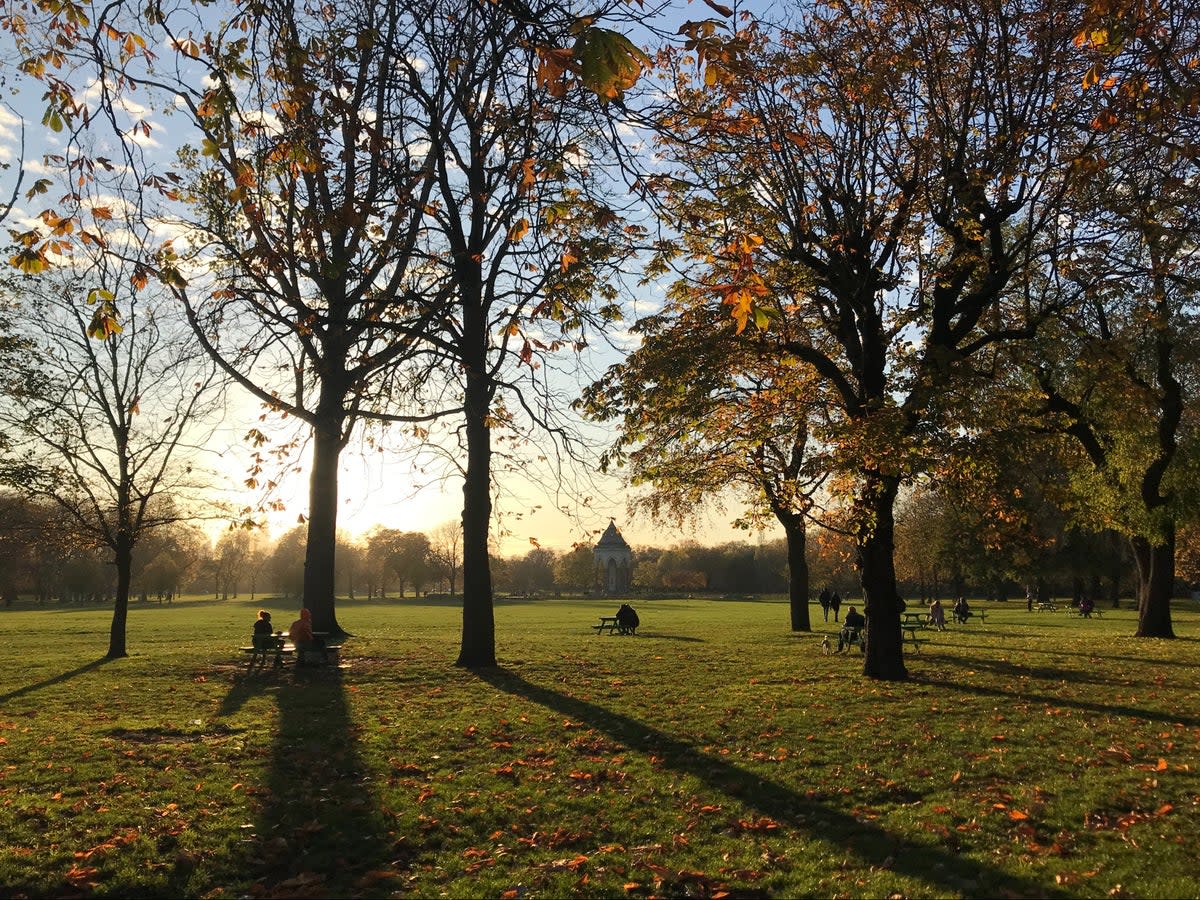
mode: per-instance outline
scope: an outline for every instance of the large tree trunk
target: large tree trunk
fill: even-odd
[[[107,658],[112,659],[127,657],[127,647],[126,638],[129,595],[131,582],[133,542],[128,532],[122,531],[118,533],[114,549],[114,561],[117,577],[117,584],[113,615],[110,630],[110,639]]]
[[[868,477],[861,495],[856,499],[857,519],[856,549],[866,615],[868,620],[864,675],[884,680],[907,680],[908,674],[904,663],[894,561],[894,504],[899,488],[899,478],[871,473]]]
[[[335,561],[339,458],[343,443],[342,399],[332,387],[324,386],[315,424],[309,495],[309,514],[304,568],[303,605],[311,611],[313,630],[338,635],[345,634],[337,622],[335,607]]]
[[[488,543],[491,510],[490,489],[490,430],[488,424],[492,394],[487,368],[487,325],[479,299],[471,300],[472,291],[465,291],[463,357],[465,376],[464,407],[467,448],[467,466],[464,480],[463,535],[463,616],[460,654],[455,665],[467,667],[487,667],[496,666],[494,609]],[[473,266],[467,266],[466,283],[480,289]]]
[[[1170,603],[1174,588],[1175,570],[1175,535],[1173,523],[1168,529],[1168,534],[1161,544],[1155,545],[1144,537],[1133,537],[1130,541],[1137,565],[1138,579],[1137,599],[1139,616],[1136,637],[1175,638],[1171,618]]]
[[[785,531],[789,574],[789,591],[791,626],[792,631],[811,632],[809,601],[810,578],[806,554],[806,533],[803,517],[791,517],[785,520],[780,519]]]

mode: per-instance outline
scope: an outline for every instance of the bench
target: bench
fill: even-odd
[[[284,664],[284,657],[293,655],[295,651],[294,645],[288,644],[280,644],[275,646],[244,646],[240,648],[242,652],[249,653],[250,657],[248,668],[253,669],[258,663],[265,667],[269,657],[274,657],[274,668],[281,668]]]
[[[341,645],[328,645],[324,648],[316,647],[297,648],[293,643],[284,643],[279,645],[263,647],[247,646],[240,647],[241,651],[250,654],[248,669],[253,670],[257,664],[266,667],[269,656],[274,658],[273,668],[283,668],[286,657],[295,657],[297,665],[321,665],[328,661],[336,665]]]
[[[1052,601],[1037,602],[1034,607],[1036,611],[1055,611],[1059,608],[1057,604]]]
[[[329,644],[324,646],[297,648],[297,665],[320,665],[331,663],[336,666],[341,644]]]
[[[601,616],[599,624],[590,626],[598,635],[607,630],[609,634],[613,634],[632,635],[636,634],[636,626],[621,626],[616,616]]]
[[[959,624],[967,624],[971,619],[976,618],[982,623],[986,623],[987,612],[983,610],[975,610],[973,609],[968,611],[964,620],[956,615],[952,615],[953,620]]]
[[[866,652],[865,644],[866,628],[865,627],[854,629],[849,629],[849,637],[845,636],[846,628],[838,632],[838,641],[848,649],[856,644],[862,653]]]
[[[914,650],[919,652],[920,648],[920,644],[928,640],[928,638],[918,638],[916,633],[918,629],[922,629],[926,626],[916,625],[901,625],[902,637],[902,644],[906,642],[911,643]]]
[[[1077,606],[1069,606],[1064,609],[1069,616],[1082,617],[1088,617],[1093,616],[1099,618],[1103,616],[1102,610],[1098,606],[1094,606],[1088,614],[1083,613]]]

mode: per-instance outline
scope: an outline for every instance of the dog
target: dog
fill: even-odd
[[[828,635],[823,637],[821,644],[821,650],[823,655],[830,655],[832,651],[831,648],[831,643]]]

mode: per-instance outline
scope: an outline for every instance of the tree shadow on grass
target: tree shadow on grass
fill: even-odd
[[[702,751],[692,744],[609,709],[530,682],[513,672],[501,668],[475,670],[476,675],[499,691],[524,698],[571,719],[584,722],[638,752],[657,756],[664,767],[705,781],[711,788],[738,800],[757,812],[808,836],[860,858],[864,865],[884,866],[930,885],[935,893],[961,893],[992,896],[1060,897],[1063,893],[1046,884],[1002,871],[986,863],[957,855],[948,848],[909,842],[877,825],[800,794],[789,787]]]
[[[1024,677],[1051,682],[1063,682],[1094,686],[1100,689],[1125,686],[1126,680],[1108,677],[1101,671],[1082,671],[1076,668],[1067,668],[1051,665],[1035,665],[1003,659],[957,655],[951,651],[958,648],[943,645],[937,662],[972,670],[986,670],[1005,677]]]
[[[1053,656],[1064,656],[1084,658],[1090,660],[1099,659],[1105,662],[1128,662],[1140,664],[1152,664],[1156,666],[1162,666],[1183,668],[1200,671],[1200,663],[1189,659],[1151,659],[1147,657],[1137,656],[1116,655],[1106,652],[1100,651],[1089,653],[1058,649],[1051,650],[1022,647],[1019,652],[1026,654],[1037,654]],[[1172,643],[1172,647],[1187,643],[1200,643],[1197,639],[1176,637]],[[1186,651],[1195,653],[1195,647],[1191,651]]]
[[[650,631],[639,631],[635,637],[653,640],[663,640],[685,642],[705,643],[704,639],[699,637],[669,634]]]
[[[279,709],[265,782],[250,791],[260,804],[255,827],[244,837],[238,859],[229,861],[255,896],[319,897],[388,896],[400,888],[407,850],[396,842],[391,816],[382,808],[371,786],[371,773],[358,751],[359,736],[340,676],[328,670],[303,671],[291,668],[274,679],[240,679],[220,705],[222,716],[240,708],[250,696],[273,692]]]
[[[107,657],[102,657],[74,669],[33,684],[27,685],[0,696],[0,704],[5,703],[17,698],[64,682],[94,670],[107,663],[115,661]]]
[[[1103,715],[1115,715],[1168,724],[1180,723],[1189,728],[1200,728],[1200,717],[1172,712],[1163,712],[1132,706],[1076,699],[1057,694],[1001,689],[959,681],[927,677],[917,674],[910,674],[909,684],[930,686],[941,691],[1043,703],[1051,707],[1067,707]],[[989,666],[981,661],[944,658],[946,662],[977,668],[987,668],[1016,677],[1030,674],[1029,668],[1014,664]],[[1070,682],[1083,686],[1094,684],[1098,690],[1106,689],[1093,679],[1068,670],[1054,670],[1061,674],[1051,676],[1052,680]]]

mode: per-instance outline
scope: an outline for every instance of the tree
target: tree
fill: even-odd
[[[431,547],[429,538],[422,532],[403,532],[398,534],[391,548],[388,563],[398,580],[400,597],[405,597],[405,584],[411,584],[417,597],[431,576],[432,567],[430,561]]]
[[[615,206],[599,195],[605,147],[597,140],[611,124],[560,82],[555,67],[539,68],[538,44],[563,42],[576,23],[576,9],[560,3],[528,3],[539,26],[535,38],[497,6],[458,0],[438,0],[411,13],[423,69],[410,75],[414,98],[423,108],[410,122],[409,139],[426,141],[435,190],[429,221],[453,286],[452,301],[432,323],[437,326],[435,342],[444,354],[439,372],[446,380],[425,382],[434,396],[461,396],[459,441],[463,455],[463,630],[458,666],[490,666],[496,664],[493,595],[488,549],[492,502],[493,435],[507,433],[522,444],[535,432],[567,436],[556,415],[565,405],[549,375],[554,352],[580,349],[619,314],[613,285],[639,231],[621,221]]]
[[[703,507],[720,503],[728,489],[736,489],[752,503],[751,513],[738,521],[749,528],[771,515],[782,526],[787,540],[791,628],[797,631],[810,631],[806,526],[828,469],[809,447],[810,424],[822,408],[817,380],[779,361],[778,351],[764,352],[759,343],[741,335],[710,286],[724,275],[700,247],[721,224],[713,220],[705,230],[696,227],[703,213],[693,204],[669,210],[677,227],[685,227],[689,217],[694,232],[681,238],[705,264],[697,275],[690,273],[674,282],[666,307],[634,325],[642,344],[584,392],[583,407],[597,419],[619,421],[619,434],[612,451],[603,457],[604,465],[628,465],[630,484],[651,484],[651,491],[631,502],[632,509],[680,522]]]
[[[588,544],[574,544],[571,550],[558,556],[554,564],[553,581],[559,588],[583,593],[589,592],[594,588],[596,579],[596,565],[593,547]]]
[[[450,596],[455,596],[458,575],[461,563],[462,527],[460,521],[448,521],[434,528],[430,535],[430,562],[436,575],[445,580]]]
[[[510,564],[511,589],[529,595],[539,591],[549,591],[555,589],[556,556],[549,548],[534,547]]]
[[[952,414],[950,383],[988,365],[998,344],[1028,333],[1046,311],[1041,298],[1022,289],[1030,272],[1054,252],[1060,199],[1073,173],[1061,157],[1060,133],[1071,120],[1078,64],[1055,3],[993,1],[983,4],[914,7],[903,3],[812,4],[789,26],[772,32],[753,24],[722,42],[721,67],[698,86],[690,68],[679,68],[671,93],[679,102],[662,143],[678,169],[658,182],[679,204],[711,202],[711,185],[745,185],[733,220],[709,248],[735,277],[715,285],[739,325],[773,332],[784,353],[824,380],[834,401],[826,440],[836,451],[841,477],[834,486],[850,496],[858,565],[870,627],[864,674],[893,681],[907,677],[900,638],[894,558],[894,506],[902,484],[937,457]]]
[[[1071,197],[1075,252],[1061,262],[1069,284],[1083,294],[1086,301],[1068,310],[1051,336],[1056,352],[1050,359],[1024,358],[1036,379],[1042,411],[1075,441],[1089,463],[1076,474],[1081,524],[1099,532],[1112,527],[1128,537],[1138,571],[1139,637],[1174,637],[1169,605],[1175,586],[1175,545],[1179,524],[1193,517],[1196,502],[1193,472],[1197,450],[1188,419],[1194,417],[1189,388],[1196,376],[1194,315],[1200,259],[1194,227],[1200,208],[1195,178],[1200,133],[1192,106],[1199,85],[1186,60],[1194,58],[1194,38],[1200,29],[1200,13],[1188,9],[1144,11],[1152,18],[1161,14],[1170,27],[1124,32],[1128,45],[1095,65],[1113,67],[1103,83],[1085,93],[1095,104],[1091,140],[1096,147],[1078,162],[1088,175]],[[1093,44],[1100,39],[1094,30],[1084,43]],[[1074,364],[1062,365],[1063,354]]]
[[[90,313],[80,299],[99,300],[100,289],[86,290],[82,287],[91,277],[118,288],[130,274],[100,259],[93,270],[60,270],[51,276],[23,278],[4,287],[26,312],[16,328],[34,349],[0,375],[0,419],[13,443],[0,462],[0,480],[29,497],[51,501],[67,514],[82,543],[107,548],[116,572],[116,595],[107,656],[113,658],[126,656],[126,627],[134,548],[146,533],[193,515],[204,485],[197,456],[210,434],[200,422],[210,420],[223,400],[217,371],[195,344],[161,293],[130,294],[125,300],[120,330],[101,341],[94,340]]]
[[[302,526],[296,526],[285,533],[277,540],[269,558],[268,567],[274,589],[290,599],[299,599],[303,604],[304,576],[304,569],[306,529]]]

